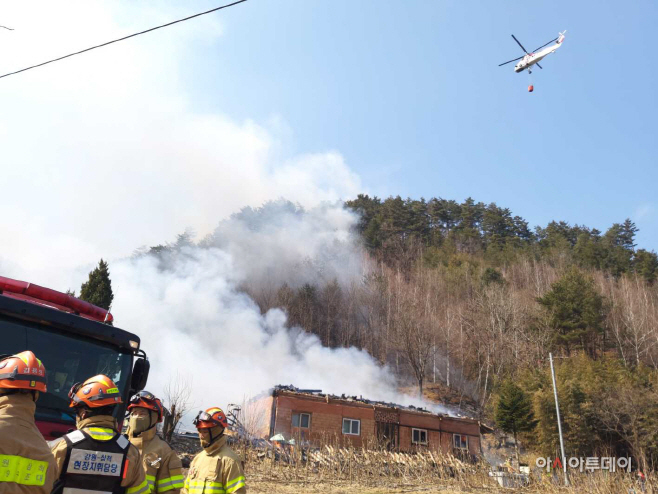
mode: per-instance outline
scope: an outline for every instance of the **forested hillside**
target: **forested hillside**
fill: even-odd
[[[506,266],[522,257],[531,257],[537,260],[553,258],[557,255],[568,255],[570,262],[586,269],[602,270],[617,277],[625,273],[636,273],[651,284],[655,280],[658,258],[655,253],[635,248],[634,238],[638,228],[629,220],[613,225],[604,233],[584,225],[570,225],[563,221],[553,221],[544,228],[538,227],[533,231],[522,217],[512,215],[509,209],[490,204],[477,203],[470,198],[461,203],[446,199],[414,200],[397,197],[383,200],[360,194],[355,200],[347,201],[346,206],[361,214],[359,231],[369,250],[390,265],[405,261],[408,268],[423,250],[424,260],[433,266],[440,262],[445,264],[451,255],[459,253],[474,255],[493,266]]]
[[[279,306],[287,311],[290,323],[316,335],[326,347],[360,347],[394,370],[402,383],[414,382],[421,391],[429,381],[437,381],[479,404],[481,417],[493,424],[502,389],[520,388],[511,395],[528,403],[534,419],[528,431],[520,430],[520,438],[538,452],[555,456],[558,438],[548,361],[549,351],[555,355],[567,451],[574,455],[632,454],[639,462],[658,462],[658,310],[657,255],[635,246],[636,227],[630,219],[610,226],[604,233],[586,226],[557,221],[534,229],[522,218],[495,204],[486,205],[472,201],[380,199],[360,196],[344,205],[361,216],[354,228],[367,253],[363,275],[348,283],[331,277],[319,265],[317,281],[300,283],[285,282],[247,283],[242,287],[264,312]],[[254,231],[265,228],[282,206],[290,214],[304,216],[304,210],[289,203],[246,209],[232,217]],[[176,243],[152,248],[145,253],[165,259],[191,244],[189,236],[181,235]],[[225,232],[220,228],[197,245],[202,248],[222,245]]]
[[[558,379],[567,450],[574,455],[613,453],[633,455],[640,464],[656,462],[658,431],[658,287],[654,284],[658,262],[656,253],[635,247],[636,226],[628,219],[612,226],[604,233],[586,226],[555,221],[531,231],[526,220],[494,204],[487,205],[468,199],[462,203],[442,199],[418,200],[361,196],[345,205],[361,214],[359,230],[364,242],[381,267],[377,282],[381,304],[377,311],[385,339],[393,344],[393,352],[408,363],[421,386],[433,369],[435,348],[440,357],[440,377],[452,387],[473,393],[482,406],[484,416],[492,419],[499,401],[498,393],[507,385],[517,384],[524,400],[530,402],[536,426],[522,434],[529,445],[546,454],[556,453],[558,437],[547,356],[552,351],[558,358]]]

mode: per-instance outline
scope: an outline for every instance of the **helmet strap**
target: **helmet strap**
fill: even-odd
[[[149,409],[148,411],[149,421],[149,426],[144,430],[137,433],[133,433],[134,437],[139,437],[141,434],[150,430],[157,425],[158,421],[157,420],[157,412],[156,415],[156,420],[154,423],[153,419],[153,415],[155,412]]]
[[[221,432],[215,437],[213,437],[213,431],[214,427],[209,429],[210,441],[208,446],[212,445],[215,441],[223,436],[225,429],[226,428],[221,427]]]

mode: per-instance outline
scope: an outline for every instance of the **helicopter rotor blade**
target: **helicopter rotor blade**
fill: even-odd
[[[517,43],[523,50],[527,55],[528,53],[527,51],[523,46],[513,34],[511,35],[513,38]]]
[[[523,58],[524,57],[520,57],[515,59],[514,59],[507,62],[505,62],[501,64],[498,65],[501,66],[502,66],[507,64],[513,62],[517,61]]]
[[[536,64],[539,68],[543,70],[543,67],[537,62]]]
[[[533,53],[546,46],[558,40],[560,38],[556,38],[552,40],[537,48],[533,51]]]

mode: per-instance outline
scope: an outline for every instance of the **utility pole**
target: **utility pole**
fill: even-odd
[[[549,353],[549,357],[551,370],[552,379],[555,401],[557,418],[559,435],[562,458],[562,462],[564,477],[565,486],[569,486],[569,483],[567,471],[567,464],[564,446],[561,424],[558,398],[555,373],[554,369],[552,353]]]

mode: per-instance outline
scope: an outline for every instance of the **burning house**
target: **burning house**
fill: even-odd
[[[491,432],[490,428],[473,419],[434,413],[422,408],[368,400],[363,398],[324,394],[319,390],[306,390],[279,385],[257,399],[258,407],[264,418],[261,422],[261,437],[268,438],[279,434],[286,438],[318,445],[323,442],[334,441],[343,446],[368,447],[379,445],[395,451],[413,452],[422,448],[468,457],[481,454],[481,434]]]

